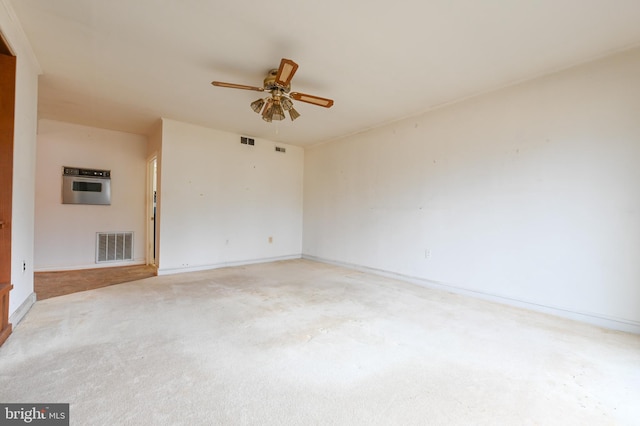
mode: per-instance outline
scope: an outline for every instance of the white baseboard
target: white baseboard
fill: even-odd
[[[24,301],[13,313],[9,318],[9,322],[11,323],[14,329],[19,323],[26,315],[31,308],[36,302],[36,293],[32,292]]]
[[[180,273],[193,272],[229,267],[240,266],[253,264],[264,263],[287,260],[300,259],[302,254],[293,254],[295,255],[290,255],[275,257],[245,260],[224,262],[213,264],[190,266],[174,268],[164,268],[160,267],[157,271],[157,275],[167,275]]]
[[[616,318],[600,314],[575,311],[565,308],[540,304],[466,289],[453,285],[435,281],[396,273],[364,266],[342,262],[310,255],[303,254],[301,258],[334,265],[400,280],[433,289],[441,290],[521,308],[552,315],[594,325],[607,329],[640,334],[640,322],[621,318]]]

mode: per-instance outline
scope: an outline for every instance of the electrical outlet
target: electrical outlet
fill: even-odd
[[[26,272],[26,261],[23,261],[22,264],[23,272]]]
[[[425,249],[425,252],[424,253],[425,259],[429,259],[431,258],[431,254],[432,254],[430,249]]]

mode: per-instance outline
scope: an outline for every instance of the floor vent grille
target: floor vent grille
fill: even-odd
[[[121,232],[117,233],[97,233],[96,250],[96,263],[113,262],[127,260],[133,260],[133,232]]]

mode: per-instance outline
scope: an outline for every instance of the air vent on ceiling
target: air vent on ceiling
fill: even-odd
[[[127,260],[133,260],[133,232],[120,232],[116,233],[97,233],[96,244],[96,263],[113,262]]]
[[[282,147],[275,146],[275,151],[284,153],[286,152],[286,148]]]
[[[245,137],[241,137],[241,142],[242,144],[251,145],[251,146],[255,145],[255,140],[252,138]]]

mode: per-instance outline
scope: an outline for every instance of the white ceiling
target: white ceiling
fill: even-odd
[[[39,84],[39,117],[135,133],[146,134],[160,116],[250,136],[304,146],[336,138],[400,119],[441,105],[541,75],[640,44],[640,0],[401,0],[393,2],[378,0],[274,0],[270,2],[202,0],[4,0],[12,5],[43,69]],[[213,87],[212,80],[259,86],[269,69],[278,67],[281,57],[291,58],[300,65],[292,83],[292,90],[335,99],[335,105],[330,110],[296,101],[301,117],[293,123],[288,120],[267,124],[248,105],[262,95],[256,92]]]

